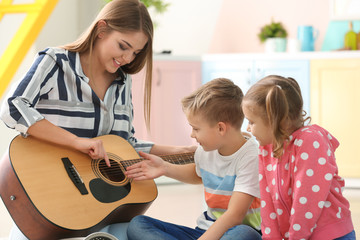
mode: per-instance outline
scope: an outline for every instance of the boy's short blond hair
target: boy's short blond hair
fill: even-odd
[[[205,84],[188,96],[182,99],[182,106],[183,110],[186,114],[195,115],[200,114],[211,124],[215,124],[219,122],[229,123],[235,128],[240,129],[244,120],[244,116],[241,105],[243,97],[242,90],[230,80],[225,78],[217,78]]]

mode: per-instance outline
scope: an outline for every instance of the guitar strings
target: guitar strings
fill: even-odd
[[[98,175],[100,174],[108,179],[123,179],[127,178],[124,172],[126,168],[134,164],[145,160],[145,158],[141,158],[129,159],[125,160],[113,153],[107,152],[111,163],[111,167],[107,166],[104,159],[92,160],[96,162],[91,163],[94,164],[93,168]],[[182,165],[194,162],[194,152],[189,152],[187,153],[183,153],[171,155],[161,155],[160,157],[164,160],[171,163],[176,164]],[[89,167],[81,164],[76,166],[79,170],[83,167]]]
[[[191,152],[189,153],[185,153],[170,155],[159,155],[159,157],[160,157],[166,161],[177,164],[185,164],[194,162],[193,158],[194,154],[195,153]],[[127,167],[147,159],[144,158],[130,159],[125,160],[112,153],[108,153],[109,159],[116,160],[116,162],[121,163],[123,167]]]

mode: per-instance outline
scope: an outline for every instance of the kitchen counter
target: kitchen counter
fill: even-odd
[[[201,56],[197,56],[193,55],[194,56],[188,55],[181,55],[163,54],[154,54],[153,57],[155,61],[200,61],[202,60]]]
[[[247,60],[251,59],[264,60],[301,60],[305,59],[309,60],[316,59],[327,59],[332,58],[330,59],[353,58],[360,58],[360,51],[337,51],[325,52],[317,51],[315,52],[302,52],[290,53],[286,52],[274,53],[242,53],[220,54],[206,54],[202,56],[202,60],[207,60],[207,61],[224,59],[229,60],[233,59],[236,60]]]
[[[333,51],[329,52],[321,51],[317,51],[315,52],[302,52],[290,53],[286,52],[274,53],[235,53],[213,54],[205,54],[201,56],[182,55],[162,54],[154,54],[154,60],[159,61],[207,61],[224,59],[229,60],[249,60],[253,59],[262,60],[296,60],[327,59],[360,58],[360,51]]]

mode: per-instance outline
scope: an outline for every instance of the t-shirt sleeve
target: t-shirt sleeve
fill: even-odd
[[[256,145],[249,145],[242,157],[243,158],[239,160],[236,165],[236,177],[235,182],[234,191],[246,193],[255,197],[260,198],[259,181],[258,157],[258,150]]]

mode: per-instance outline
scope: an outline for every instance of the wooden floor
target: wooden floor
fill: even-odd
[[[162,184],[158,186],[159,195],[146,214],[153,217],[158,218],[162,220],[193,227],[196,225],[196,220],[198,216],[204,208],[203,191],[202,187],[198,185],[172,184]],[[344,195],[350,200],[353,221],[357,235],[357,239],[360,239],[360,188],[355,189],[353,188],[344,190]],[[1,201],[0,206],[0,240],[6,240],[12,225],[12,221]]]

